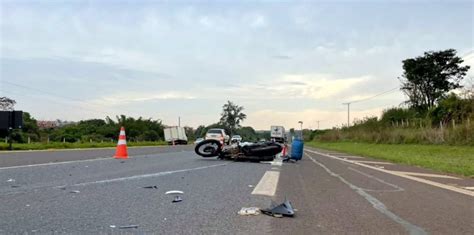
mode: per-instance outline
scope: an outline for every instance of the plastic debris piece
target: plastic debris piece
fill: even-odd
[[[127,225],[123,226],[120,226],[119,229],[125,229],[138,228],[138,225]]]
[[[111,225],[108,227],[112,228],[116,228],[116,225]]]
[[[11,185],[11,188],[19,188],[21,186],[17,185]]]
[[[70,193],[80,193],[80,191],[78,190],[74,190],[70,191]]]
[[[30,205],[28,204],[26,204],[26,207],[30,207]]]
[[[249,188],[254,188],[256,186],[252,185],[248,185]]]
[[[182,200],[183,199],[179,196],[175,196],[175,197],[172,202],[173,203],[181,202]]]
[[[171,194],[184,194],[184,192],[182,191],[174,190],[170,190],[172,191],[168,191],[165,193],[166,195]]]
[[[15,179],[10,178],[11,179],[9,179],[5,182],[15,182]]]
[[[149,189],[157,189],[159,188],[155,185],[153,186],[146,186],[142,188]]]
[[[262,210],[260,211],[263,213],[272,216],[278,215],[292,217],[294,216],[295,212],[290,202],[286,199],[285,200],[282,204],[275,206],[271,206],[274,208],[270,208]]]
[[[284,217],[283,216],[282,214],[273,214],[273,217],[280,218]]]
[[[251,207],[245,208],[245,207],[241,209],[238,213],[240,215],[246,216],[247,215],[259,215],[260,213],[260,209],[256,207]]]

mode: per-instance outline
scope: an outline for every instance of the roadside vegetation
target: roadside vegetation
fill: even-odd
[[[27,112],[23,112],[23,124],[21,130],[14,130],[10,136],[13,143],[13,150],[20,150],[58,149],[71,148],[88,148],[111,147],[116,146],[119,131],[121,126],[126,127],[126,134],[129,146],[149,146],[162,145],[166,144],[164,140],[164,129],[167,125],[163,124],[161,120],[128,117],[124,115],[117,116],[113,120],[110,116],[103,119],[92,119],[75,122],[70,122],[58,120],[54,121],[38,121]],[[229,101],[223,106],[220,120],[214,124],[206,126],[202,125],[195,129],[190,127],[184,127],[190,143],[196,139],[205,136],[206,132],[211,128],[221,128],[226,130],[227,134],[232,135],[241,135],[245,141],[256,141],[262,138],[269,139],[269,132],[257,132],[251,127],[243,127],[239,124],[247,117],[243,112],[244,108]],[[12,110],[16,102],[6,97],[0,97],[0,110]],[[0,130],[0,150],[8,150],[8,132],[5,130]]]
[[[401,88],[408,100],[399,107],[390,108],[384,111],[380,117],[367,117],[360,120],[355,120],[350,127],[334,128],[330,130],[316,131],[307,130],[303,132],[305,140],[311,146],[392,161],[398,163],[418,166],[449,173],[461,174],[465,176],[474,177],[474,85],[471,77],[471,83],[464,87],[460,84],[470,67],[461,65],[463,60],[457,56],[455,50],[451,49],[445,51],[425,52],[423,56],[403,60],[403,75],[399,79],[401,83]]]

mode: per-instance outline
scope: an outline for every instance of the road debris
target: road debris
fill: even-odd
[[[245,207],[241,209],[238,213],[240,215],[246,216],[249,215],[259,215],[260,213],[260,209],[256,207],[251,207],[245,208]]]
[[[15,182],[15,179],[10,178],[11,179],[9,179],[5,182]]]
[[[11,185],[11,188],[19,188],[21,186],[17,185]]]
[[[179,196],[175,196],[175,197],[172,202],[173,203],[181,202],[182,200],[183,199]]]
[[[70,193],[80,193],[80,191],[78,190],[74,190],[70,191]]]
[[[168,191],[164,194],[166,195],[173,194],[184,194],[184,192],[182,191],[174,190],[170,190],[172,191]]]
[[[153,186],[146,186],[142,188],[149,189],[157,189],[159,188],[155,185]]]
[[[138,225],[127,225],[123,226],[120,226],[119,229],[125,229],[138,228]]]
[[[252,185],[248,185],[249,188],[254,188],[256,186]]]
[[[280,217],[284,216],[293,217],[295,213],[295,212],[292,206],[288,200],[286,198],[285,201],[281,204],[276,206],[272,205],[272,208],[261,210],[262,213],[268,215],[280,218]],[[274,204],[273,201],[272,204]]]
[[[108,227],[112,228],[116,228],[116,225],[111,225]]]

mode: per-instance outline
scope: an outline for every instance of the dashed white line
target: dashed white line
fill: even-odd
[[[263,176],[257,185],[254,189],[252,193],[254,195],[274,196],[276,191],[279,179],[280,172],[276,171],[267,171]]]

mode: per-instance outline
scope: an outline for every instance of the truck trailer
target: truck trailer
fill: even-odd
[[[183,127],[179,127],[175,126],[176,127],[169,127],[164,129],[164,133],[165,141],[167,141],[169,145],[177,145],[181,144],[185,145],[188,143],[188,139],[186,135],[185,130]]]

